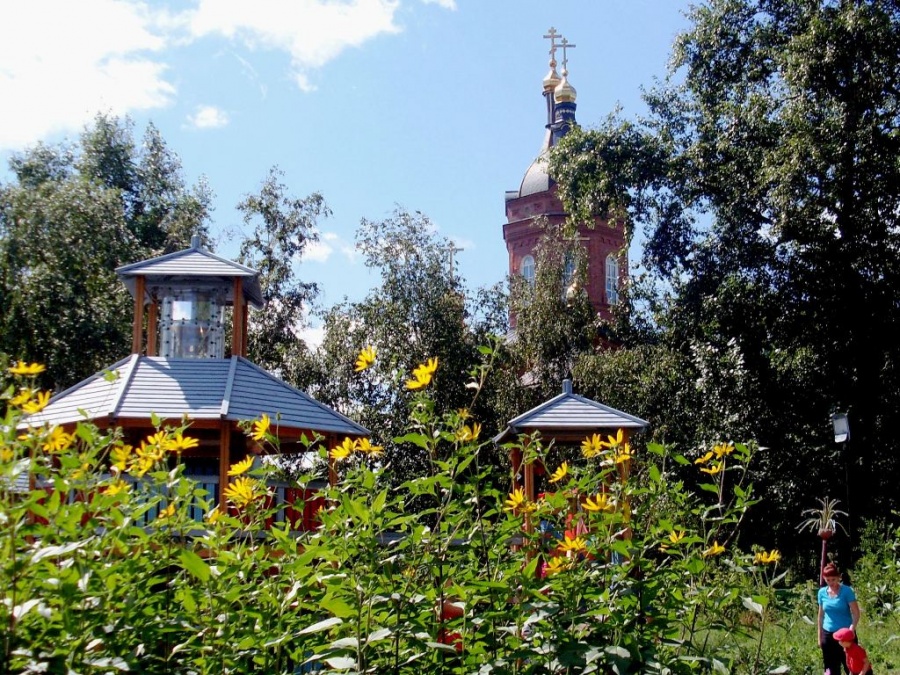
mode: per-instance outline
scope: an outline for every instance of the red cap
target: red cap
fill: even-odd
[[[850,628],[843,628],[834,632],[833,636],[835,640],[840,642],[844,641],[853,642],[856,637],[854,631]]]

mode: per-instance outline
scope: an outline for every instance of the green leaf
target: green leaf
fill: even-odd
[[[340,656],[338,657],[332,657],[324,659],[327,664],[336,670],[347,670],[355,668],[357,664],[356,660],[349,657]]]
[[[210,579],[210,569],[207,563],[194,552],[186,549],[181,551],[180,558],[182,568],[186,570],[201,581],[205,583]]]
[[[430,440],[426,435],[415,433],[411,433],[403,436],[394,438],[393,441],[399,444],[406,443],[412,443],[422,448],[428,450]]]
[[[356,611],[346,602],[342,599],[331,595],[327,595],[320,600],[319,605],[324,609],[334,615],[334,618],[347,618],[355,615]]]
[[[321,632],[343,623],[343,619],[335,616],[315,623],[301,630],[297,634],[298,636],[311,634]]]
[[[762,615],[764,611],[763,605],[759,603],[754,601],[752,597],[744,597],[742,600],[742,604],[748,609],[760,615]]]

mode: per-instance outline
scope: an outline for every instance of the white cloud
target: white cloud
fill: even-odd
[[[175,56],[170,50],[182,48],[203,37],[222,37],[254,49],[280,50],[289,54],[294,79],[303,90],[313,89],[310,74],[349,47],[358,47],[374,37],[401,31],[393,21],[401,0],[200,0],[196,0],[196,9],[177,12],[156,9],[151,3],[133,0],[1,0],[0,5],[0,100],[4,105],[3,122],[0,126],[0,149],[17,149],[55,133],[78,131],[100,111],[119,115],[165,107],[175,102],[176,91],[167,61]],[[227,123],[227,117],[211,108],[197,111],[190,119],[196,127],[209,128]],[[244,62],[244,73],[255,76],[252,66]]]
[[[435,4],[443,8],[450,10],[456,10],[457,8],[455,0],[421,0],[425,4]]]
[[[322,0],[257,0],[251,3],[244,0],[200,0],[198,8],[191,15],[190,30],[195,37],[218,35],[243,42],[248,48],[282,50],[290,53],[295,81],[302,90],[313,89],[308,77],[309,72],[333,59],[348,47],[355,47],[380,34],[400,32],[393,20],[399,5],[399,0],[345,0],[341,2]]]
[[[304,251],[301,262],[305,263],[310,262],[326,263],[337,250],[349,263],[353,264],[359,259],[359,254],[354,245],[343,240],[338,233],[328,231],[320,233],[319,241],[308,243]]]
[[[221,128],[227,126],[229,122],[229,117],[227,113],[219,108],[211,105],[203,105],[198,107],[193,115],[188,116],[189,125],[198,129],[208,129]]]
[[[312,350],[316,349],[321,346],[324,340],[325,333],[325,329],[324,325],[320,325],[316,326],[310,326],[302,329],[299,336],[307,345]]]
[[[77,130],[100,110],[122,115],[130,111],[160,108],[171,103],[176,89],[163,77],[167,67],[148,53],[159,52],[166,46],[166,39],[156,32],[156,17],[144,4],[117,0],[20,0],[0,2],[0,101],[4,102],[3,123],[0,127],[0,148],[17,148],[56,132]]]
[[[305,263],[310,262],[326,263],[331,256],[334,250],[332,246],[325,241],[321,239],[319,241],[309,242],[304,249],[301,261]]]

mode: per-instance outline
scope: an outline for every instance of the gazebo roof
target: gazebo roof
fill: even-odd
[[[199,247],[199,239],[191,247],[180,251],[119,267],[116,272],[133,296],[136,291],[136,277],[143,276],[153,283],[164,283],[168,280],[200,277],[223,278],[244,277],[244,295],[251,304],[258,309],[265,305],[258,279],[259,273],[255,270],[235,262],[219,257]]]
[[[576,440],[589,434],[623,428],[640,430],[650,426],[648,422],[642,419],[573,393],[570,380],[564,380],[562,393],[508,422],[507,428],[493,439],[495,443],[501,443],[518,434],[540,431],[545,435],[563,440]]]
[[[368,436],[368,430],[301,391],[285,383],[243,357],[234,356],[229,359],[166,358],[132,355],[55,396],[41,412],[26,418],[22,425],[63,424],[89,420],[150,419],[154,415],[163,419],[181,419],[184,414],[194,420],[253,420],[266,413],[279,428],[316,431],[354,436]]]

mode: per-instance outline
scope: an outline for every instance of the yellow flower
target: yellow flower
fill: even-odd
[[[673,544],[677,544],[683,540],[686,534],[684,530],[677,531],[673,530],[668,537],[669,541]]]
[[[125,470],[132,453],[132,446],[130,445],[124,444],[113,447],[111,454],[114,468],[115,466],[120,472]]]
[[[151,456],[144,456],[138,455],[137,459],[130,465],[130,472],[137,477],[142,477],[151,469],[152,469],[155,463],[155,459]]]
[[[724,552],[727,549],[716,541],[714,541],[713,545],[709,548],[704,551],[702,555],[705,557],[717,556]]]
[[[71,434],[66,433],[60,426],[55,426],[50,432],[42,447],[44,451],[53,453],[57,452],[61,452],[69,448],[74,438]]]
[[[561,481],[568,473],[568,466],[567,462],[563,462],[551,476],[549,480],[550,483],[555,483]]]
[[[474,441],[480,436],[481,426],[479,423],[473,423],[471,426],[465,425],[461,428],[457,430],[456,435],[457,440],[461,442]]]
[[[344,441],[339,445],[331,449],[330,454],[331,459],[338,461],[348,458],[354,451],[357,447],[357,441],[349,437],[345,437]]]
[[[593,498],[587,498],[583,505],[584,510],[591,512],[603,512],[612,511],[614,507],[607,494],[602,493]]]
[[[609,434],[606,441],[601,444],[607,448],[612,448],[620,446],[622,444],[624,435],[623,431],[624,430],[620,428],[615,436]]]
[[[45,366],[41,364],[35,363],[26,364],[25,362],[21,361],[8,368],[10,374],[24,376],[33,376],[41,373],[45,371]]]
[[[132,489],[130,484],[120,479],[118,479],[103,489],[103,494],[112,496],[129,492]]]
[[[229,476],[238,476],[247,472],[252,467],[254,458],[251,454],[243,460],[231,466],[227,474]]]
[[[704,464],[708,462],[714,455],[714,451],[709,451],[704,455],[695,460],[694,464]]]
[[[376,358],[376,351],[373,346],[369,345],[362,350],[359,355],[355,365],[355,371],[360,372],[365,370],[372,366]]]
[[[564,558],[554,557],[547,564],[545,568],[545,572],[547,576],[557,574],[570,568],[570,561]]]
[[[471,415],[468,409],[464,408],[457,409],[457,414],[460,420],[465,420],[469,419]]]
[[[13,449],[3,445],[0,449],[0,461],[6,463],[11,462],[15,455]]]
[[[211,524],[216,524],[221,517],[222,513],[217,506],[213,508],[213,509],[206,514],[206,521]]]
[[[158,519],[161,520],[165,520],[175,515],[175,503],[171,503],[159,512]]]
[[[245,506],[254,500],[257,495],[258,482],[251,478],[247,477],[242,477],[229,484],[225,491],[225,497],[235,505],[240,508]]]
[[[514,490],[509,495],[508,499],[504,502],[506,510],[515,511],[523,507],[527,502],[523,488],[519,488]]]
[[[571,538],[567,533],[564,539],[558,546],[562,551],[576,553],[585,552],[587,549],[585,538],[579,537]]]
[[[178,431],[170,438],[165,442],[166,449],[172,452],[180,453],[185,450],[195,448],[199,446],[199,442],[196,438],[183,436],[181,431]]]
[[[724,462],[719,462],[708,467],[701,467],[701,472],[707,473],[711,475],[716,475],[721,472],[724,468]]]
[[[160,447],[164,446],[167,440],[167,433],[164,431],[159,431],[149,436],[146,441],[147,444]]]
[[[140,447],[136,449],[136,453],[140,459],[154,463],[162,459],[164,455],[164,449],[160,446],[152,443],[148,445],[145,441],[142,441]]]
[[[779,562],[781,558],[781,554],[776,548],[769,552],[764,551],[756,553],[754,557],[754,563],[771,564]]]
[[[617,464],[621,464],[631,460],[633,457],[632,451],[629,443],[625,443],[623,448],[617,453],[615,457],[615,461]]]
[[[430,384],[433,375],[436,371],[438,366],[438,358],[431,358],[424,364],[420,365],[412,371],[413,379],[407,380],[406,385],[407,389],[412,390],[416,390],[424,387]]]
[[[598,456],[602,451],[605,446],[604,445],[601,437],[599,434],[595,434],[591,437],[585,438],[581,445],[582,453],[585,458],[592,458]]]
[[[724,456],[729,455],[734,451],[734,445],[724,443],[715,445],[713,451],[718,459]]]
[[[81,479],[86,478],[92,468],[90,462],[84,462],[72,473],[72,477],[77,480]]]
[[[38,392],[35,399],[27,402],[22,405],[22,410],[28,414],[35,414],[44,409],[49,402],[50,398],[50,391],[44,391],[42,392]]]
[[[271,422],[269,417],[267,414],[263,414],[260,419],[253,422],[253,431],[251,436],[254,440],[259,441],[265,440],[266,436],[269,431]]]
[[[27,388],[21,388],[19,394],[14,397],[10,400],[10,404],[15,407],[20,407],[27,402],[31,400],[32,396],[36,393],[36,390],[31,389]]]
[[[381,446],[372,445],[368,438],[362,437],[356,442],[356,446],[359,452],[373,456],[377,456],[383,453],[383,447]]]

